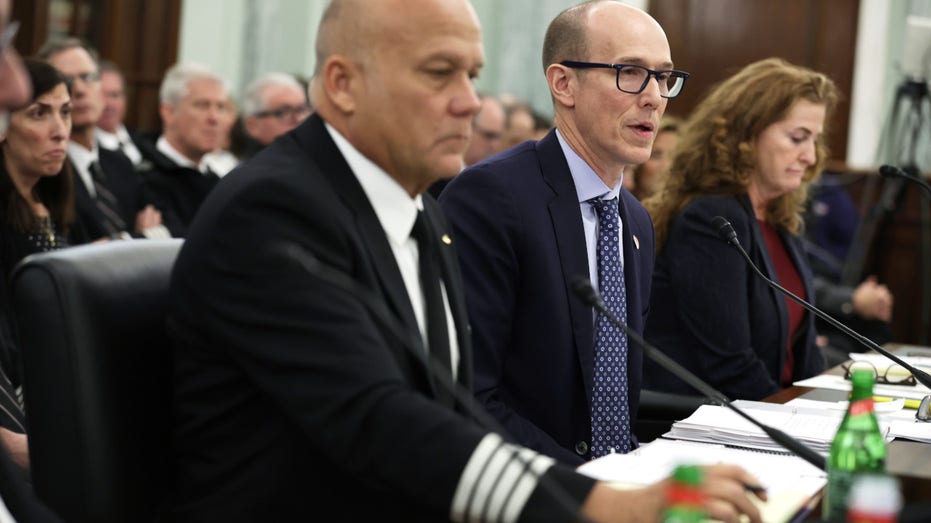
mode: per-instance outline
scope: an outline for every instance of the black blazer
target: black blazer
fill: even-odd
[[[696,198],[670,223],[668,239],[657,257],[651,310],[646,329],[646,338],[680,363],[732,399],[757,400],[779,391],[782,368],[785,361],[788,330],[788,313],[784,296],[756,275],[737,250],[720,238],[711,223],[713,217],[722,216],[731,222],[741,244],[759,268],[772,279],[778,280],[748,197],[707,196]],[[818,374],[824,369],[824,360],[815,343],[814,318],[807,312],[792,345],[795,359],[792,380],[799,380]],[[650,361],[644,365],[644,386],[651,389],[678,393],[695,394],[691,387]],[[807,298],[812,299],[812,276],[799,239],[782,232],[783,243],[802,280]]]
[[[174,342],[175,388],[174,450],[177,480],[168,518],[177,521],[382,521],[445,520],[463,468],[486,431],[436,401],[436,383],[404,344],[423,350],[414,314],[389,243],[365,193],[317,116],[313,116],[224,179],[206,201],[190,229],[172,275],[170,326]],[[459,382],[467,388],[471,380],[471,347],[459,271],[453,247],[441,243],[444,279],[458,334],[460,353]],[[425,212],[441,235],[448,230],[434,199],[424,197]],[[375,321],[363,301],[384,309],[387,322]],[[579,500],[591,485],[587,479],[576,492]],[[314,274],[318,262],[328,268]]]
[[[219,177],[212,173],[204,174],[197,170],[180,166],[157,150],[154,142],[141,141],[136,142],[147,163],[141,166],[139,171],[163,214],[163,219],[174,237],[184,237],[195,215],[203,202],[219,181]]]
[[[136,172],[131,161],[120,152],[98,147],[99,162],[104,173],[107,187],[114,195],[119,203],[119,213],[126,225],[126,231],[134,235],[136,214],[147,205],[152,204],[161,210],[161,206],[157,204],[156,199],[143,180]],[[80,231],[81,242],[88,242],[109,236],[108,229],[104,226],[105,220],[72,162],[74,177],[75,215],[75,230]],[[163,224],[172,232],[175,227],[170,215],[163,214]]]
[[[474,338],[477,398],[520,443],[570,464],[578,464],[589,458],[594,355],[594,317],[592,309],[576,297],[570,286],[573,276],[590,274],[578,193],[554,130],[538,142],[528,142],[469,168],[452,180],[442,193],[441,204],[453,228],[453,239],[460,256]],[[654,257],[652,221],[643,206],[626,190],[620,190],[619,210],[622,223],[629,326],[641,333],[648,308]],[[636,419],[641,380],[642,350],[630,342],[627,373],[629,384],[628,403],[632,419]]]

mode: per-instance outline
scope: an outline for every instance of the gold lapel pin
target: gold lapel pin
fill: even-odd
[[[639,240],[637,236],[636,235],[632,235],[633,242],[635,246],[636,249],[639,250],[640,246]]]
[[[441,240],[444,244],[449,245],[451,245],[452,241],[450,237],[446,234],[443,234],[441,238]]]

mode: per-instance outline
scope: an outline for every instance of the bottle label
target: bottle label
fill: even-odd
[[[863,399],[857,400],[851,403],[849,407],[849,412],[851,416],[857,416],[870,413],[874,411],[874,402],[871,396]]]
[[[855,510],[848,511],[846,522],[849,523],[896,523],[898,519],[896,514],[873,514],[864,512],[860,512]]]

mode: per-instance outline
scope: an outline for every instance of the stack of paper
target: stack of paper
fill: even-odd
[[[774,442],[760,429],[726,407],[711,405],[703,405],[687,418],[674,423],[670,431],[664,437],[675,439],[713,443],[778,452],[787,452],[784,448]],[[844,412],[839,410],[811,409],[793,406],[744,401],[736,401],[735,405],[759,422],[783,431],[819,453],[827,454]],[[884,435],[889,433],[889,424],[880,421],[880,428]]]

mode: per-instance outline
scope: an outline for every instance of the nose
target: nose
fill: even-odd
[[[812,140],[807,142],[802,151],[801,160],[808,165],[813,165],[817,160],[817,146],[816,141]]]
[[[663,103],[664,98],[662,98],[659,83],[659,79],[654,76],[651,76],[646,86],[640,94],[641,98],[641,105],[657,108]]]
[[[68,139],[70,135],[71,125],[70,119],[63,118],[60,114],[56,114],[53,120],[51,134],[52,139],[56,141],[63,141]]]
[[[11,109],[25,105],[30,99],[32,95],[32,87],[18,54],[14,49],[8,48],[0,57],[0,109]]]
[[[455,96],[451,105],[452,112],[457,115],[472,117],[481,109],[481,102],[470,77],[466,76],[460,88],[460,92]]]

